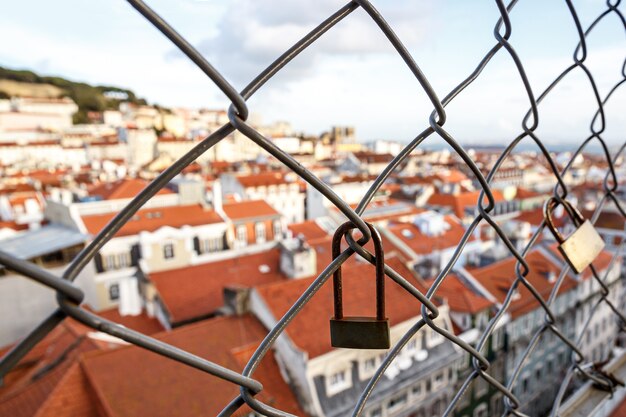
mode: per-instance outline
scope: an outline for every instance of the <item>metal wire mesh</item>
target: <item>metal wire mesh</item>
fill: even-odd
[[[388,353],[355,404],[353,416],[361,415],[367,400],[386,369],[415,333],[427,325],[472,356],[472,368],[443,414],[451,415],[463,394],[475,379],[480,378],[503,394],[504,415],[524,416],[514,392],[522,368],[545,334],[552,333],[572,350],[571,362],[554,401],[550,415],[555,416],[576,373],[609,391],[616,389],[615,381],[590,366],[591,362],[580,350],[582,338],[593,316],[602,304],[608,306],[620,320],[620,332],[626,330],[626,317],[609,298],[610,290],[594,267],[589,267],[602,292],[575,340],[569,339],[559,327],[552,305],[570,267],[565,266],[554,283],[549,298],[544,300],[526,278],[531,268],[525,259],[547,225],[544,220],[524,249],[519,252],[490,214],[496,205],[490,183],[504,162],[522,140],[528,137],[538,146],[557,182],[553,196],[559,203],[568,196],[568,187],[562,178],[570,169],[575,158],[593,141],[600,144],[608,165],[602,196],[591,219],[594,224],[605,205],[611,201],[626,220],[626,212],[616,196],[620,186],[614,165],[626,147],[626,143],[612,156],[602,136],[606,128],[604,106],[626,80],[626,59],[621,70],[622,79],[613,86],[604,98],[600,97],[593,74],[585,64],[587,57],[586,39],[591,31],[610,15],[615,15],[626,30],[626,20],[618,8],[620,1],[607,1],[605,9],[584,31],[571,1],[565,1],[579,38],[572,62],[538,97],[530,85],[523,64],[509,40],[513,29],[508,15],[518,2],[514,0],[507,5],[501,0],[494,0],[500,15],[493,32],[496,42],[471,73],[441,100],[395,32],[375,7],[368,0],[356,0],[348,3],[321,23],[279,57],[239,92],[197,51],[161,17],[140,0],[127,1],[202,70],[231,102],[228,113],[229,121],[164,171],[132,200],[71,263],[60,278],[34,265],[0,252],[0,263],[55,290],[59,307],[0,360],[0,377],[4,377],[40,340],[67,317],[71,317],[93,328],[238,385],[240,392],[219,415],[230,416],[245,404],[261,415],[284,416],[290,415],[254,398],[264,388],[254,377],[255,370],[284,329],[341,264],[357,253],[374,265],[377,259],[362,246],[371,238],[370,228],[361,216],[379,188],[390,175],[425,139],[434,134],[444,139],[467,165],[482,188],[475,217],[460,240],[452,257],[425,294],[421,293],[398,273],[385,264],[385,274],[399,284],[421,303],[421,317]],[[155,339],[116,324],[80,307],[84,292],[71,283],[97,253],[143,205],[185,167],[236,129],[296,173],[334,204],[364,236],[356,242],[348,232],[345,237],[349,247],[330,263],[271,330],[254,353],[241,374]],[[354,210],[334,193],[331,188],[247,123],[248,113],[247,100],[296,56],[360,6],[383,33],[415,77],[434,107],[427,125],[393,160],[376,179]],[[513,61],[527,94],[529,109],[522,119],[522,132],[510,142],[485,177],[464,149],[444,127],[446,120],[445,107],[478,77],[497,53],[508,54]],[[441,314],[431,300],[456,263],[469,239],[479,225],[486,222],[494,230],[516,260],[516,277],[503,303],[482,333],[475,347],[433,322]],[[583,71],[597,101],[597,110],[592,117],[588,135],[573,154],[568,164],[560,171],[536,132],[539,125],[539,106],[568,74],[576,70]],[[539,326],[506,382],[499,381],[490,375],[490,362],[483,353],[488,339],[510,305],[516,288],[524,285],[545,311],[544,323]],[[618,261],[623,241],[613,256],[612,263]]]

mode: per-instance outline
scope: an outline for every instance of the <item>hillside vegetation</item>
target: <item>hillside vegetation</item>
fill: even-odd
[[[117,109],[120,101],[126,101],[137,104],[146,104],[145,100],[137,97],[133,91],[113,86],[94,86],[84,83],[71,81],[61,77],[49,76],[41,76],[31,71],[23,70],[14,70],[0,67],[0,98],[6,98],[14,96],[29,96],[55,98],[60,97],[69,97],[77,103],[79,110],[74,116],[74,123],[89,123],[87,113],[91,111],[100,112],[109,109]]]

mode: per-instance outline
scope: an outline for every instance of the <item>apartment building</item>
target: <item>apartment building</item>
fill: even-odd
[[[224,195],[235,195],[244,200],[264,200],[268,203],[275,209],[280,212],[289,223],[298,223],[304,221],[305,217],[305,184],[296,174],[274,171],[250,174],[222,174],[219,179],[221,183]]]

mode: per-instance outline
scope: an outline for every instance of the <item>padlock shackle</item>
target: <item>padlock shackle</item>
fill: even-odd
[[[376,320],[385,320],[384,266],[384,254],[381,237],[377,230],[371,224],[366,222],[371,232],[375,253],[376,283]],[[342,279],[341,265],[335,271],[333,275],[334,311],[334,319],[343,319]],[[340,256],[341,252],[341,242],[343,237],[357,226],[350,222],[346,222],[337,228],[332,241],[332,254],[333,260]]]
[[[547,226],[559,244],[562,244],[565,240],[561,233],[557,230],[552,217],[552,213],[559,203],[563,204],[567,212],[573,214],[573,217],[570,215],[576,227],[579,227],[585,220],[583,216],[577,208],[568,201],[564,199],[560,201],[553,196],[548,199],[544,205],[544,215]]]

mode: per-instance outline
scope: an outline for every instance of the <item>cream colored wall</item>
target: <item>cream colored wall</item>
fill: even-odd
[[[148,266],[150,271],[154,272],[184,267],[190,264],[192,253],[193,250],[189,250],[185,245],[185,240],[181,239],[168,239],[158,243],[152,243],[150,246],[150,256],[144,258]],[[174,257],[169,259],[164,258],[163,246],[168,243],[172,243],[174,246]]]

